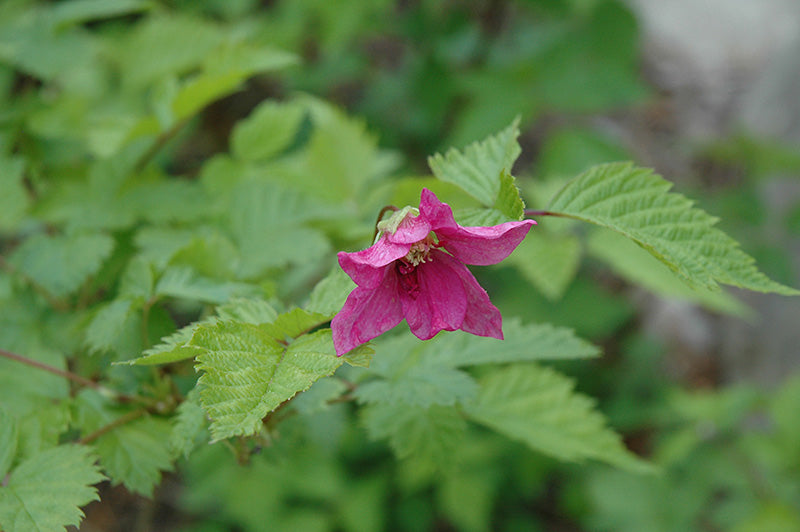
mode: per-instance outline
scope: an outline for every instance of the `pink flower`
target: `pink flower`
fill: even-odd
[[[331,325],[335,351],[341,355],[394,327],[405,318],[413,334],[423,340],[430,339],[440,331],[460,329],[476,335],[502,339],[501,316],[497,308],[490,302],[487,294],[465,265],[486,265],[498,263],[508,256],[524,238],[535,221],[529,220],[508,222],[489,227],[465,227],[457,224],[448,205],[439,201],[433,192],[423,188],[419,210],[407,207],[379,225],[382,234],[374,245],[360,252],[338,254],[339,264],[358,286],[349,295],[343,308],[333,319]]]

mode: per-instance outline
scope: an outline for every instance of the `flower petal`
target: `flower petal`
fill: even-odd
[[[393,267],[387,267],[382,270],[383,276],[381,281],[376,288],[356,287],[349,295],[343,307],[332,320],[331,325],[333,341],[337,355],[341,356],[356,347],[376,337],[397,325],[403,318],[402,308],[398,296],[398,284],[397,273]]]
[[[506,258],[519,244],[527,234],[531,226],[537,223],[532,220],[506,222],[495,226],[485,227],[472,227],[456,226],[455,228],[447,227],[435,230],[440,242],[455,258],[466,264],[481,265],[495,264]]]
[[[387,240],[392,243],[408,244],[412,244],[425,238],[431,232],[431,226],[425,217],[419,215],[415,216],[409,213],[402,220],[394,233],[386,233]]]
[[[439,229],[456,229],[459,227],[455,222],[452,210],[448,204],[441,202],[433,192],[426,188],[422,189],[420,203],[420,217],[425,219],[430,225],[432,230],[437,233]]]
[[[356,284],[368,288],[373,288],[380,284],[384,276],[383,267],[406,255],[411,247],[411,243],[395,243],[388,241],[384,234],[373,246],[361,251],[351,253],[339,252],[337,256],[340,265]]]
[[[447,258],[451,263],[452,270],[458,274],[466,293],[467,299],[467,308],[461,330],[480,336],[491,337],[503,339],[502,324],[502,318],[500,312],[490,301],[487,293],[479,284],[468,268],[457,260],[448,256]]]
[[[468,306],[467,294],[458,274],[452,266],[458,263],[442,251],[432,250],[427,261],[418,265],[415,270],[419,290],[412,293],[401,288],[399,292],[403,313],[413,334],[423,340],[430,339],[442,330],[456,330],[462,326]]]

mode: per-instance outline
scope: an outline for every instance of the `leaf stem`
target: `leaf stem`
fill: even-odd
[[[161,133],[159,136],[143,155],[139,158],[134,167],[134,172],[137,173],[141,172],[158,153],[164,145],[174,138],[189,121],[191,117],[187,117],[177,122],[169,129]]]
[[[89,387],[96,390],[105,396],[110,397],[120,402],[137,402],[145,404],[149,404],[153,402],[143,397],[128,395],[115,391],[87,378],[67,370],[63,370],[59,368],[40,362],[24,356],[0,349],[0,356],[56,375],[65,378],[85,387]]]
[[[78,440],[78,444],[88,444],[118,427],[133,421],[143,416],[148,413],[148,408],[139,408],[128,413],[103,426],[91,433]]]
[[[543,210],[525,210],[523,214],[527,217],[536,216],[546,216],[565,217],[569,217],[561,213]]]

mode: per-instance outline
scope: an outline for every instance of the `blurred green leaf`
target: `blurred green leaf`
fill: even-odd
[[[463,405],[468,417],[514,439],[521,440],[533,449],[563,460],[580,461],[587,459],[601,460],[632,471],[647,472],[653,469],[625,448],[619,436],[607,427],[603,416],[595,410],[592,399],[574,392],[574,383],[568,378],[550,369],[537,366],[517,364],[486,373],[479,381],[480,391],[476,401]]]
[[[555,234],[534,228],[519,245],[508,259],[509,263],[515,265],[526,278],[543,294],[550,300],[557,300],[562,297],[577,273],[580,262],[581,246],[577,237],[567,233]]]
[[[23,182],[23,173],[25,166],[25,161],[21,158],[9,158],[0,156],[0,189],[2,193],[0,197],[0,232],[13,230],[23,218],[30,205],[30,201]]]
[[[10,474],[0,487],[0,521],[7,532],[47,532],[64,530],[67,525],[78,526],[84,515],[79,507],[99,499],[96,488],[90,487],[104,479],[94,462],[88,447],[75,445],[61,445],[32,456],[18,465]]]
[[[234,156],[242,160],[255,161],[268,158],[275,155],[287,147],[294,138],[305,114],[303,107],[296,103],[278,103],[271,101],[266,101],[261,104],[245,119],[237,123],[231,137],[231,151]]]
[[[5,477],[9,470],[16,456],[17,448],[18,431],[16,419],[9,414],[5,409],[0,408],[0,476]]]
[[[114,245],[114,239],[104,234],[94,234],[62,235],[52,236],[39,234],[27,239],[14,251],[9,260],[20,273],[56,297],[64,297],[76,292],[88,278],[99,270],[104,260],[110,255]]]

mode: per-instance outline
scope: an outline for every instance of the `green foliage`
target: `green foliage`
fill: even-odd
[[[103,470],[115,484],[122,483],[132,492],[151,497],[154,487],[161,481],[161,471],[172,469],[172,457],[165,443],[169,439],[170,425],[166,420],[151,416],[141,410],[119,409],[99,394],[91,391],[86,391],[80,395],[77,413],[77,422],[85,437],[112,423],[125,421],[113,430],[98,434],[91,444],[99,458]]]
[[[236,321],[221,321],[211,325],[201,325],[193,334],[190,344],[205,351],[197,357],[197,369],[204,372],[198,382],[201,392],[201,403],[211,419],[211,430],[214,441],[239,434],[250,435],[258,432],[262,418],[301,391],[305,390],[321,377],[332,374],[344,360],[335,356],[329,330],[323,330],[300,338],[287,344],[283,337],[277,338],[272,334],[276,329]]]
[[[443,155],[437,154],[429,158],[428,162],[434,174],[438,179],[458,185],[485,206],[490,207],[499,201],[504,207],[500,209],[504,214],[508,212],[519,216],[518,207],[506,205],[520,199],[513,200],[506,191],[499,197],[502,182],[508,183],[512,166],[521,151],[516,139],[519,135],[519,120],[517,119],[503,131],[482,141],[471,144],[461,151],[452,148]]]
[[[78,508],[98,499],[97,490],[91,486],[105,479],[98,469],[87,447],[75,445],[61,445],[42,452],[18,464],[10,473],[0,488],[0,525],[9,532],[40,532],[62,530],[68,525],[78,526],[84,513]]]
[[[552,198],[548,208],[557,214],[585,221],[615,230],[633,240],[692,285],[713,289],[721,283],[764,292],[773,292],[789,295],[799,292],[772,281],[758,271],[752,258],[743,252],[735,241],[714,226],[717,220],[701,210],[693,207],[692,202],[681,195],[668,192],[672,185],[647,169],[641,169],[625,163],[613,163],[594,167],[573,180]]]
[[[98,271],[113,249],[114,242],[109,236],[101,234],[84,234],[82,235],[65,235],[55,236],[37,235],[26,240],[21,246],[17,248],[9,259],[10,263],[34,283],[56,297],[65,297],[77,291],[90,276]]]
[[[472,419],[488,426],[512,438],[521,440],[531,447],[562,459],[578,461],[590,458],[606,461],[617,466],[635,471],[650,471],[649,466],[626,450],[618,435],[605,426],[605,421],[602,415],[594,409],[591,399],[573,392],[573,381],[554,371],[533,365],[514,365],[485,374],[480,381],[480,393],[474,402],[465,404],[466,414]]]

